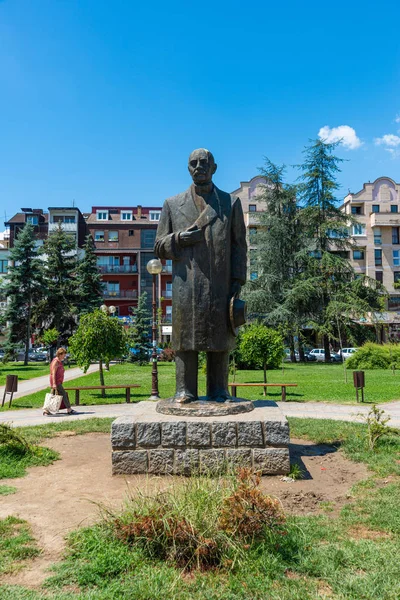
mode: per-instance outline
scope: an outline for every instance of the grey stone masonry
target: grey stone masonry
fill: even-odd
[[[156,403],[147,401],[129,406],[129,416],[118,417],[112,424],[111,434],[112,452],[112,474],[130,474],[147,473],[163,475],[193,475],[201,473],[218,474],[241,466],[250,468],[263,474],[287,474],[290,468],[289,451],[289,426],[280,409],[275,405],[256,407],[252,412],[226,416],[214,417],[178,416],[156,413]]]

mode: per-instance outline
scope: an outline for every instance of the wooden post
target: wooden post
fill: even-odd
[[[77,389],[75,391],[75,404],[77,407],[80,403],[80,391],[81,390]]]
[[[282,401],[286,401],[286,386],[282,386],[281,388],[282,392]]]
[[[130,389],[128,386],[126,389],[126,403],[130,403]]]
[[[233,386],[232,384],[231,389],[231,393],[232,397],[236,397],[237,395],[237,386]]]

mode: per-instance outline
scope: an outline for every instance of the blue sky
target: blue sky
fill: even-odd
[[[13,215],[21,206],[42,207],[75,203],[84,211],[95,205],[158,205],[169,196],[185,189],[191,183],[186,168],[188,153],[197,146],[212,149],[219,166],[215,179],[218,186],[229,192],[256,174],[266,155],[276,163],[295,164],[301,161],[303,146],[321,131],[330,138],[344,134],[345,143],[337,153],[347,159],[339,178],[342,187],[339,196],[343,198],[349,188],[358,192],[364,182],[385,175],[400,181],[400,49],[398,31],[400,8],[398,1],[340,0],[333,2],[287,0],[278,4],[264,1],[168,2],[135,2],[131,0],[0,0],[0,217]],[[289,168],[288,179],[293,180],[296,172]]]

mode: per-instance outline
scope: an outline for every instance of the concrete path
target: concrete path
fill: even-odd
[[[49,374],[46,375],[26,380],[18,381],[18,391],[13,395],[13,400],[45,389],[49,387]],[[65,369],[64,382],[80,377],[84,375],[83,370],[78,367]],[[98,364],[91,364],[86,374],[89,374],[98,370],[99,368]],[[0,407],[4,392],[5,386],[1,386],[0,389]],[[9,402],[10,394],[6,395],[5,405]],[[12,371],[12,366],[10,370]]]
[[[77,407],[78,415],[74,416],[67,416],[65,410],[55,416],[49,417],[43,417],[41,409],[31,409],[11,410],[0,413],[0,422],[10,422],[15,426],[28,426],[73,421],[97,417],[101,418],[133,415],[138,412],[140,403],[122,404],[81,406]],[[298,417],[339,420],[355,422],[363,422],[362,416],[368,413],[372,405],[343,405],[312,402],[308,403],[288,402],[277,402],[278,406],[287,417]],[[391,418],[389,425],[400,428],[400,401],[379,405]],[[259,400],[256,405],[262,406],[275,405],[272,401]]]

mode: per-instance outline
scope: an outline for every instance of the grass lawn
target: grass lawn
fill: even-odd
[[[398,600],[400,593],[399,563],[400,559],[400,437],[386,437],[379,442],[375,452],[368,451],[365,437],[366,425],[333,421],[290,419],[291,435],[312,440],[318,443],[332,443],[341,448],[350,459],[366,463],[371,468],[371,477],[353,487],[348,502],[336,519],[329,513],[317,516],[288,517],[286,536],[251,543],[241,552],[238,561],[232,565],[229,561],[219,569],[187,574],[155,557],[149,558],[142,546],[129,547],[111,533],[110,527],[102,523],[78,530],[70,536],[67,553],[41,589],[28,589],[16,586],[0,586],[0,597],[4,600],[129,600],[252,600],[313,600],[327,598],[334,600]],[[35,442],[52,435],[64,427],[80,433],[109,429],[111,420],[106,419],[27,428],[23,431]],[[0,538],[3,531],[5,540],[13,540],[16,548],[32,544],[28,538],[18,540],[11,532],[18,522],[0,523]]]
[[[18,381],[27,380],[49,374],[49,365],[43,362],[37,363],[30,363],[26,366],[23,365],[23,362],[11,362],[4,364],[0,362],[0,386],[4,386],[6,381],[6,375],[11,374],[18,375]]]
[[[347,372],[347,383],[345,383],[343,365],[339,364],[293,364],[287,363],[284,368],[268,372],[267,378],[269,383],[298,383],[298,388],[287,388],[287,400],[301,402],[316,401],[356,404],[352,370]],[[110,371],[105,373],[105,383],[111,385],[123,384],[129,382],[141,385],[137,390],[132,390],[132,401],[145,400],[149,397],[151,389],[151,365],[139,366],[129,363],[113,365]],[[400,399],[400,372],[393,375],[391,370],[371,370],[365,372],[365,402],[377,404]],[[109,390],[104,400],[98,390],[81,392],[81,404],[100,404],[125,402],[125,390]],[[158,363],[159,387],[161,397],[168,397],[174,394],[175,363]],[[12,401],[12,409],[43,406],[45,390]],[[236,382],[262,382],[263,375],[261,371],[242,370],[236,373]],[[93,373],[68,382],[64,385],[99,385],[99,373]],[[237,393],[253,400],[262,398],[262,388],[239,388]],[[268,397],[273,400],[281,400],[281,388],[269,388]],[[205,394],[205,374],[199,371],[199,394]],[[70,400],[74,403],[74,392],[70,392]]]

